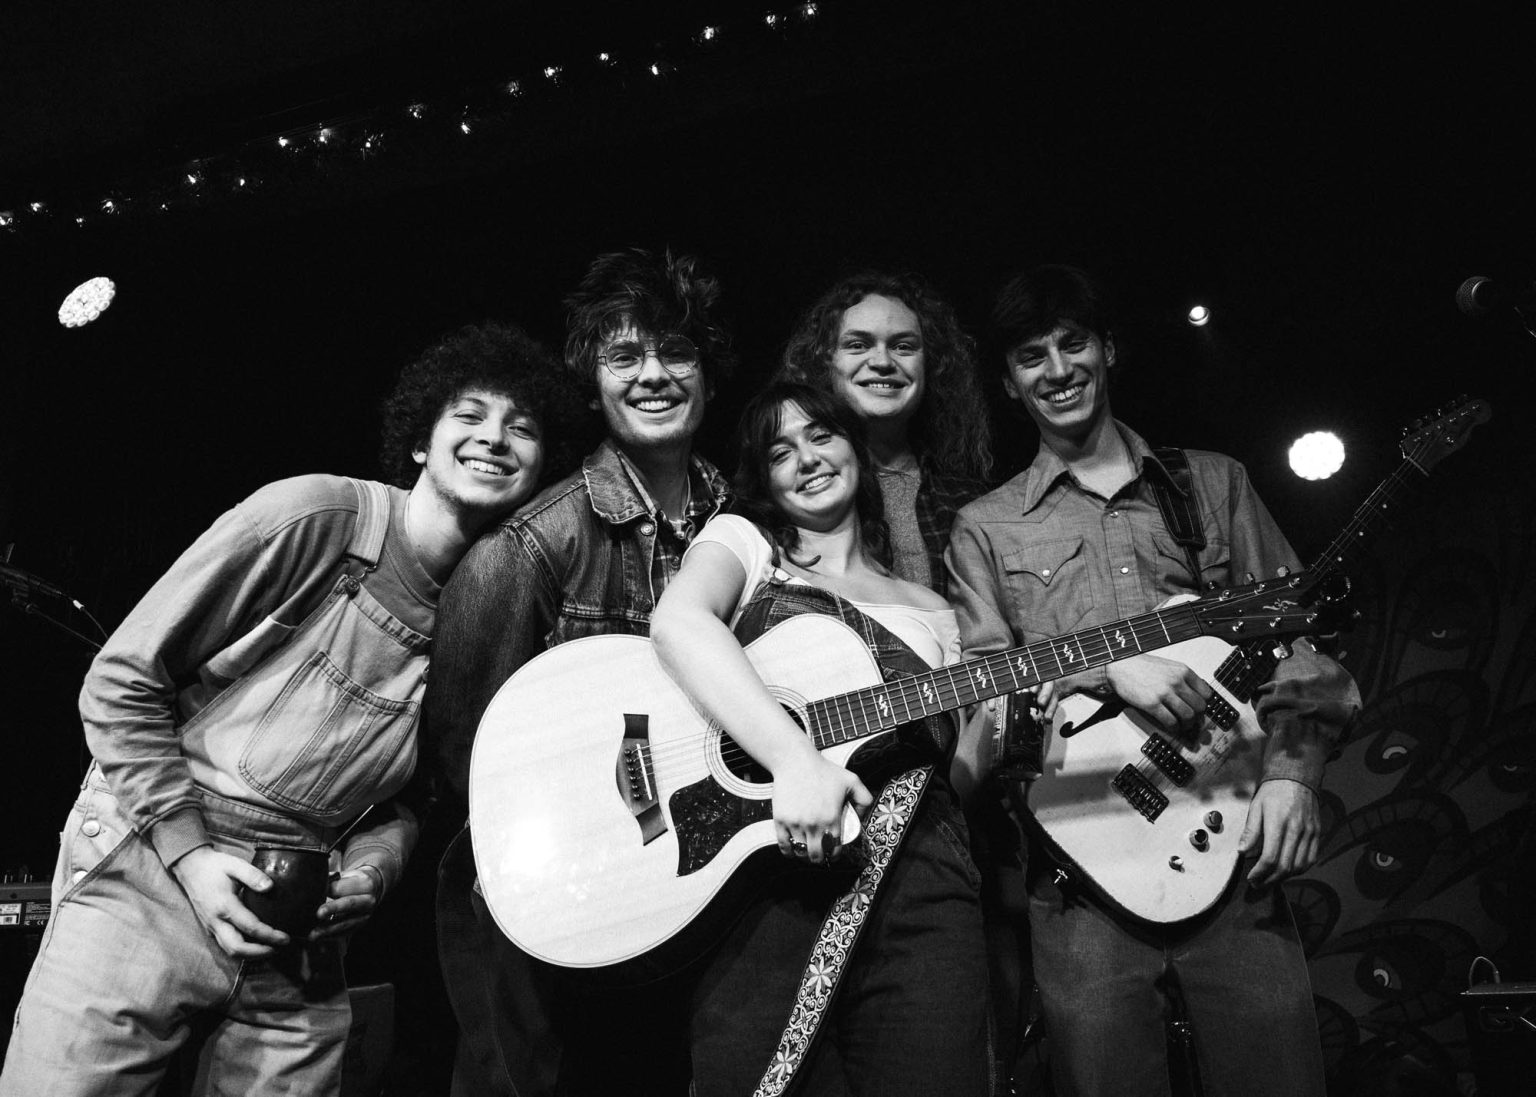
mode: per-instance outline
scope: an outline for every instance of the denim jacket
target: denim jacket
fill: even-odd
[[[497,690],[524,663],[547,648],[582,637],[609,634],[648,634],[651,613],[667,582],[677,571],[686,542],[647,502],[612,441],[605,441],[573,475],[549,488],[512,517],[481,537],[461,562],[441,595],[433,664],[425,701],[424,741],[442,766],[448,792],[461,802],[466,797],[471,746],[481,716]],[[725,505],[730,491],[715,467],[695,455],[691,471],[693,490],[688,517],[695,529]]]

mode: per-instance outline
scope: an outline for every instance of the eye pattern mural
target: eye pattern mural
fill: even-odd
[[[1437,475],[1410,515],[1380,538],[1370,560],[1354,577],[1358,626],[1345,636],[1340,657],[1360,683],[1362,714],[1330,759],[1323,790],[1325,838],[1313,871],[1287,884],[1307,949],[1332,1095],[1467,1093],[1474,1062],[1460,1000],[1478,956],[1491,960],[1506,982],[1536,981],[1536,813],[1531,800],[1536,781],[1536,590],[1529,579],[1532,549],[1528,493],[1507,491],[1502,499],[1456,475]],[[1475,980],[1488,981],[1492,970],[1480,963]]]

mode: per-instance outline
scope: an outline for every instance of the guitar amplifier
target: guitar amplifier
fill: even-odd
[[[13,881],[0,882],[0,1058],[8,1045],[12,1026],[11,1022],[33,960],[38,952],[51,912],[50,884],[46,881]]]
[[[1532,1078],[1536,1076],[1536,982],[1477,984],[1460,994],[1479,1097],[1526,1097],[1531,1092]]]

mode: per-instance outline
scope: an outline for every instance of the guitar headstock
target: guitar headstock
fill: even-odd
[[[1405,428],[1400,447],[1403,457],[1426,474],[1448,453],[1460,448],[1475,427],[1491,419],[1491,409],[1485,401],[1461,396],[1451,405],[1434,413],[1434,417],[1417,420]]]
[[[1188,604],[1204,634],[1215,636],[1233,644],[1264,638],[1280,638],[1331,633],[1347,627],[1355,615],[1346,605],[1349,589],[1347,580],[1336,573],[1326,575],[1314,570],[1307,570],[1281,577],[1217,591]]]

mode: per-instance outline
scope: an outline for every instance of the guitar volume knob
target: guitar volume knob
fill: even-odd
[[[1217,810],[1211,810],[1206,815],[1204,820],[1207,828],[1211,831],[1218,833],[1222,830],[1223,822],[1223,818],[1221,812]]]
[[[1169,857],[1169,866],[1171,870],[1183,872],[1183,867],[1182,858],[1176,854]]]
[[[1207,850],[1209,846],[1209,834],[1203,829],[1196,829],[1190,833],[1189,838],[1190,843],[1196,850],[1203,851]]]

